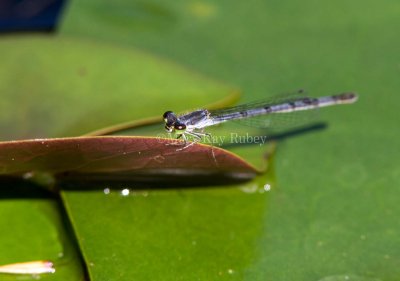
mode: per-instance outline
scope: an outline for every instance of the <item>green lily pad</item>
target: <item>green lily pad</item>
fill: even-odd
[[[82,266],[72,238],[69,233],[66,232],[59,213],[59,206],[57,201],[50,199],[38,199],[22,200],[17,197],[13,199],[4,200],[4,197],[0,202],[0,214],[1,216],[0,225],[3,230],[0,235],[0,248],[1,246],[0,263],[1,266],[15,263],[38,261],[49,261],[53,263],[55,273],[44,274],[40,275],[41,280],[78,280],[84,278],[85,270]],[[5,281],[18,280],[36,280],[38,276],[26,275],[22,276],[18,275],[0,273],[0,279]],[[16,190],[21,184],[14,182],[7,185],[2,180],[2,187],[1,196],[5,194],[3,189],[11,189]]]
[[[130,279],[130,274],[138,279],[194,279],[211,280],[222,279],[214,268],[221,264],[221,274],[232,272],[226,279],[243,280],[398,280],[400,264],[399,186],[400,174],[396,153],[399,146],[398,105],[400,101],[399,58],[398,13],[400,4],[395,1],[254,1],[250,3],[242,1],[154,1],[150,4],[128,1],[117,2],[85,0],[70,5],[61,30],[62,34],[94,38],[108,42],[119,42],[125,46],[139,47],[172,59],[240,87],[244,93],[244,100],[248,101],[303,87],[315,96],[355,90],[360,93],[360,102],[350,107],[321,109],[323,118],[329,125],[325,130],[288,139],[279,144],[274,160],[275,185],[267,200],[248,200],[247,194],[237,194],[237,208],[229,209],[229,200],[225,197],[216,198],[218,193],[211,189],[201,189],[191,197],[151,197],[155,202],[142,203],[149,198],[141,198],[137,209],[134,198],[122,208],[127,212],[122,214],[120,201],[109,202],[108,210],[117,212],[107,222],[122,227],[122,221],[129,225],[129,239],[124,250],[113,252],[112,226],[106,227],[104,233],[86,223],[90,212],[84,207],[92,200],[108,200],[104,194],[67,193],[64,197],[78,234],[86,261],[97,261],[89,270],[93,280],[99,280],[115,254],[116,266],[106,272],[115,279]],[[253,239],[244,238],[236,243],[228,244],[233,223],[245,231],[253,231]],[[204,232],[200,253],[188,250],[189,241],[184,234],[200,235]],[[262,219],[239,217],[243,211],[257,211],[264,210]],[[241,255],[235,266],[226,265],[234,254]],[[100,209],[97,223],[103,227],[102,219],[109,216]],[[133,230],[128,218],[134,218],[138,228]],[[125,276],[120,269],[134,267]],[[101,204],[93,203],[92,216]],[[88,241],[88,237],[99,237],[99,241]],[[128,238],[120,233],[118,241]],[[181,263],[177,252],[183,253]],[[233,194],[236,189],[226,189]]]
[[[42,36],[1,38],[0,43],[2,62],[0,69],[1,76],[0,87],[2,94],[0,101],[0,138],[4,140],[29,138],[33,137],[70,136],[78,135],[104,127],[139,118],[155,116],[161,116],[166,109],[174,107],[179,110],[219,101],[228,103],[237,98],[237,91],[228,86],[208,79],[183,67],[140,51],[102,44],[92,41]],[[59,214],[60,210],[53,200],[44,200],[21,199],[30,196],[42,197],[41,192],[32,190],[32,184],[22,183],[28,187],[21,191],[17,190],[18,183],[7,181],[1,176],[1,190],[5,197],[0,201],[3,229],[14,229],[2,235],[1,265],[39,260],[49,260],[55,263],[56,274],[40,275],[41,280],[81,280],[84,273],[80,259],[73,246],[73,235],[67,231]],[[2,280],[36,279],[36,276],[24,276],[0,275]],[[191,95],[192,99],[182,102],[181,97],[182,93]],[[30,148],[17,152],[29,154]],[[43,213],[36,210],[38,205],[42,206]],[[55,219],[46,222],[47,215]],[[9,162],[2,170],[10,169]],[[11,200],[9,196],[15,196],[19,200]],[[59,158],[58,163],[66,164]],[[21,238],[29,233],[29,237]]]
[[[268,212],[267,208],[269,184],[273,185],[272,181],[264,176],[255,181],[236,186],[185,189],[166,189],[163,184],[158,185],[159,190],[138,190],[135,183],[118,186],[120,190],[109,190],[109,185],[97,185],[104,188],[104,192],[93,192],[73,191],[63,192],[63,198],[77,235],[88,269],[91,280],[132,280],[175,280],[180,277],[187,279],[222,280],[241,279],[246,268],[252,265],[259,255],[257,247],[259,236],[263,231],[263,221]]]
[[[231,94],[231,99],[235,99],[237,91],[228,86],[209,79],[164,59],[154,57],[142,51],[103,44],[93,41],[55,37],[36,36],[19,38],[15,37],[1,38],[0,43],[1,64],[0,69],[0,91],[2,95],[0,102],[0,139],[9,140],[35,138],[76,136],[105,127],[141,118],[158,116],[159,120],[166,110],[173,107],[179,110],[192,108],[222,100]],[[190,100],[182,99],[183,95],[191,96]]]

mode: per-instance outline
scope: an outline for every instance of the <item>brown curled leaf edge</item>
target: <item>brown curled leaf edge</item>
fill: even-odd
[[[115,181],[128,182],[135,181],[139,182],[180,183],[194,185],[208,183],[227,183],[231,181],[245,181],[254,178],[259,172],[256,168],[238,156],[221,148],[195,143],[183,149],[184,144],[175,140],[152,137],[120,136],[100,136],[96,137],[81,137],[25,140],[0,142],[0,175],[30,177],[38,173],[44,173],[51,174],[59,182]]]

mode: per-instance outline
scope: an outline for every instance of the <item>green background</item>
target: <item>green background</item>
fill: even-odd
[[[236,186],[186,189],[180,188],[135,191],[135,183],[118,188],[131,188],[130,196],[122,196],[117,189],[105,196],[102,185],[99,191],[68,191],[61,194],[82,254],[90,277],[94,280],[291,280],[397,280],[400,273],[399,168],[397,156],[399,151],[397,104],[400,100],[400,61],[398,27],[400,23],[400,3],[396,1],[217,1],[150,1],[84,1],[69,2],[58,36],[49,40],[71,40],[79,51],[81,41],[90,40],[94,48],[83,51],[95,62],[96,51],[104,45],[134,53],[138,51],[157,56],[161,66],[168,60],[242,90],[244,102],[305,87],[313,96],[334,94],[344,91],[357,91],[361,97],[355,105],[320,110],[321,116],[329,125],[326,130],[288,139],[278,144],[269,173],[249,183]],[[131,118],[141,117],[144,110],[164,112],[169,96],[159,93],[160,98],[145,106],[141,106],[141,96],[127,96],[125,101],[142,110]],[[182,90],[180,94],[173,97],[171,104],[181,110],[208,103],[208,100],[198,100]],[[121,66],[113,59],[118,50],[111,50],[109,67],[99,62],[100,69],[106,73]],[[131,79],[124,78],[99,92],[121,91]],[[184,83],[189,87],[188,76],[176,73],[177,79],[170,86],[171,91]],[[121,109],[99,107],[100,116],[113,118]],[[144,78],[144,88],[153,86],[150,74]],[[84,85],[101,84],[102,80],[91,78]],[[8,116],[13,112],[8,105],[2,112]],[[268,193],[262,188],[267,183],[273,186]],[[51,227],[40,222],[37,228],[44,229]],[[216,98],[215,93],[204,91],[204,95]],[[92,97],[87,104],[96,108]],[[204,90],[200,83],[192,88]],[[230,93],[229,88],[223,87],[224,94]],[[120,68],[120,73],[126,73],[127,68]],[[86,92],[88,96],[94,90],[89,88]],[[57,274],[45,278],[57,278]],[[152,71],[159,73],[156,66]]]

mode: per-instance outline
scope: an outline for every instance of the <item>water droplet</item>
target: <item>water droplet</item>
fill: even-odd
[[[110,195],[110,188],[106,188],[103,190],[104,194],[108,195],[109,193]]]
[[[228,269],[228,273],[231,274],[235,273],[234,272],[234,270],[232,269]]]
[[[122,190],[121,193],[122,196],[128,196],[130,192],[130,190],[126,188]]]
[[[267,183],[267,184],[264,185],[264,190],[266,191],[270,191],[271,189],[271,185]]]

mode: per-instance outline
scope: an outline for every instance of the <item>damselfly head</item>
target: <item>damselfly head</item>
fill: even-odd
[[[166,131],[170,133],[174,131],[181,132],[186,130],[186,125],[180,122],[179,121],[176,115],[171,111],[167,111],[163,114],[163,118],[165,123],[165,127]]]

